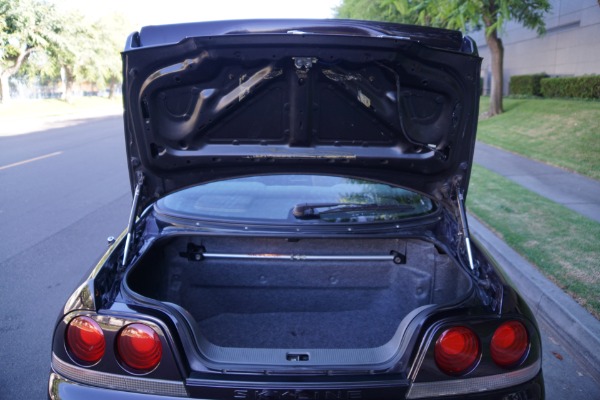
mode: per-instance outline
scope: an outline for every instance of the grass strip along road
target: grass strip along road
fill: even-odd
[[[593,101],[562,99],[514,98],[504,98],[505,113],[494,117],[480,120],[478,130],[478,140],[491,145],[543,162],[570,170],[600,181],[600,101]],[[488,110],[489,97],[482,97],[479,110]]]
[[[600,320],[600,228],[600,224],[528,190],[509,180],[482,167],[476,165],[473,169],[468,199],[469,210],[511,246]],[[575,171],[596,179],[600,179],[600,102],[553,99],[516,99],[506,98],[505,103],[506,112],[502,115],[480,121],[478,135],[480,141],[535,159]],[[482,98],[481,109],[487,109],[488,98]]]
[[[472,173],[468,199],[468,209],[506,242],[510,246],[539,268],[542,272],[600,320],[600,224],[528,190],[509,180],[482,167],[475,166]]]

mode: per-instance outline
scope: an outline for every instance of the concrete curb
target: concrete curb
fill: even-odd
[[[540,322],[545,324],[557,333],[564,345],[572,351],[574,356],[583,364],[594,380],[600,383],[600,322],[578,304],[557,286],[545,277],[533,266],[475,218],[469,214],[469,224],[473,237],[483,245],[495,259],[512,282],[514,286],[525,299]]]

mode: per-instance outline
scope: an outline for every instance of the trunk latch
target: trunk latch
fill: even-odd
[[[309,361],[309,354],[305,353],[287,353],[286,356],[286,360],[289,361],[295,362],[300,361]]]

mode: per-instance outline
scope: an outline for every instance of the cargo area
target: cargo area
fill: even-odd
[[[400,340],[402,322],[408,314],[422,306],[457,302],[469,292],[472,282],[465,272],[430,242],[413,239],[312,239],[290,240],[274,238],[177,237],[157,242],[129,272],[126,279],[129,288],[143,296],[178,306],[183,309],[197,335],[200,351],[211,352],[209,348],[286,349],[369,350]]]

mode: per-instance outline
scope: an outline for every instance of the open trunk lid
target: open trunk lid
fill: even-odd
[[[478,108],[480,60],[473,41],[457,32],[438,29],[361,21],[234,21],[148,27],[130,36],[124,55],[125,130],[132,188],[143,179],[135,214],[166,194],[195,184],[238,176],[274,173],[321,173],[366,178],[406,187],[431,196],[452,207],[451,188],[466,192],[474,147]]]

